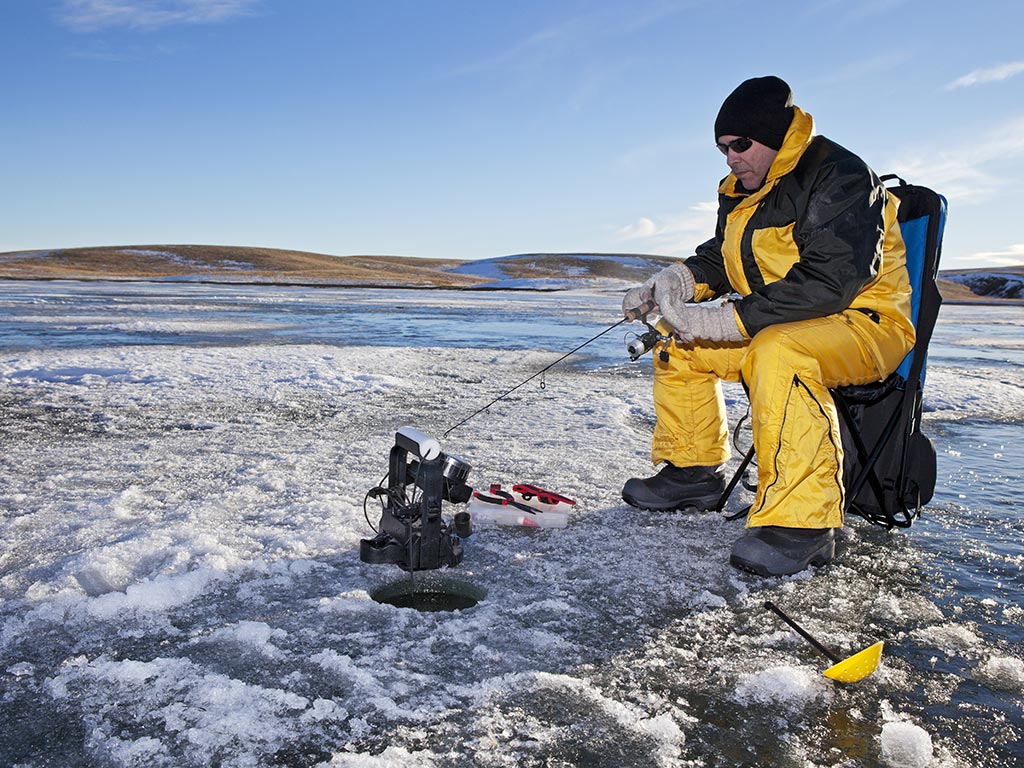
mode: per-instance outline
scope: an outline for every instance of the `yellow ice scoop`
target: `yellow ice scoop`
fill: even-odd
[[[765,601],[764,606],[776,614],[820,652],[832,661],[833,665],[823,672],[824,676],[845,683],[857,682],[872,674],[877,668],[880,662],[884,643],[880,641],[843,660],[832,653],[788,616],[771,601]]]

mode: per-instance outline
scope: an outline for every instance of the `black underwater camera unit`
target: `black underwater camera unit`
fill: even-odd
[[[443,453],[438,441],[413,428],[403,427],[396,432],[394,446],[391,450],[386,484],[369,490],[367,497],[381,499],[383,507],[376,537],[360,541],[360,558],[363,562],[377,564],[394,564],[407,571],[429,570],[456,566],[463,558],[462,539],[469,537],[472,531],[471,515],[466,511],[458,512],[450,523],[442,518],[442,501],[464,504],[470,500],[473,489],[465,483],[472,466],[460,459]]]

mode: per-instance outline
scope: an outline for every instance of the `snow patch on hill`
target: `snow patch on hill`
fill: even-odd
[[[959,273],[940,273],[942,278],[965,286],[978,295],[992,298],[1015,299],[1024,298],[1024,275],[1019,272],[1005,271],[979,272],[974,271]]]
[[[454,273],[482,277],[492,281],[485,287],[499,289],[565,290],[577,288],[616,288],[641,282],[673,261],[667,257],[626,254],[566,254],[521,254],[471,261],[448,270]]]

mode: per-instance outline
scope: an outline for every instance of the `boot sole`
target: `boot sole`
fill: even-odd
[[[734,556],[730,556],[730,564],[743,571],[756,575],[764,577],[777,577],[797,574],[810,567],[820,568],[830,563],[834,557],[834,551],[830,554],[820,551],[814,554],[804,566],[796,570],[783,573],[774,573],[761,564],[752,563]]]
[[[715,509],[721,496],[721,492],[690,498],[679,501],[665,502],[648,502],[638,499],[626,493],[621,494],[623,499],[629,505],[645,511],[666,511],[664,512],[687,510],[694,510],[698,512],[705,512]]]

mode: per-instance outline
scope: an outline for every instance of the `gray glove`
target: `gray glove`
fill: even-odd
[[[665,305],[682,305],[693,299],[695,283],[692,273],[684,263],[675,263],[664,269],[642,284],[627,291],[623,300],[623,315],[631,320],[639,319],[638,311],[646,302],[653,301],[655,307],[661,307],[663,315]]]
[[[673,329],[677,338],[684,343],[690,343],[697,339],[709,341],[737,342],[746,339],[739,328],[735,312],[731,304],[710,306],[681,304],[668,307],[661,305],[662,317]]]

